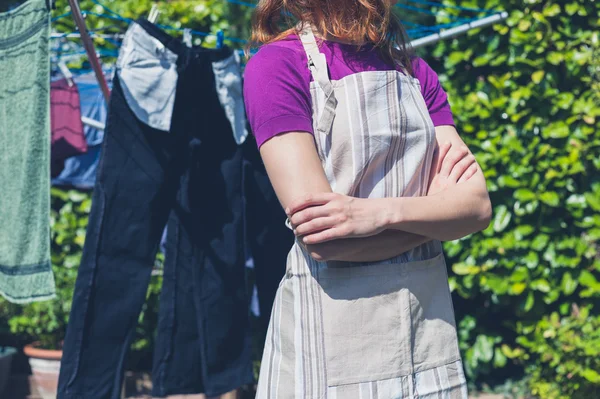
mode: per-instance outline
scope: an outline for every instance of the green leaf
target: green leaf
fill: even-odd
[[[463,275],[476,274],[480,272],[481,268],[477,266],[472,265],[468,265],[464,263],[457,263],[452,266],[452,270],[458,275]]]
[[[551,17],[553,17],[561,13],[561,9],[559,5],[555,3],[553,4],[548,6],[544,8],[543,12],[544,16]]]
[[[515,230],[515,235],[518,240],[520,240],[527,236],[531,234],[535,231],[534,227],[530,225],[519,225]]]
[[[584,378],[593,383],[596,384],[600,383],[600,374],[594,370],[587,368],[581,372],[581,373]]]
[[[528,256],[523,257],[523,260],[525,264],[529,269],[533,269],[537,267],[539,264],[539,257],[537,253],[532,251],[531,251],[526,255]]]
[[[539,235],[535,237],[531,243],[531,247],[536,251],[540,251],[544,249],[548,243],[550,238],[548,235],[544,234],[539,234]]]
[[[513,197],[519,201],[524,202],[526,202],[532,200],[536,198],[536,194],[532,191],[528,189],[519,189],[514,192]]]
[[[558,194],[555,192],[551,191],[549,192],[545,192],[540,195],[540,200],[546,204],[552,206],[552,207],[556,207],[558,206],[560,202],[560,198]]]
[[[534,296],[532,292],[529,292],[526,299],[523,304],[523,309],[525,312],[529,312],[533,307],[534,303],[535,305],[535,300]]]
[[[510,222],[512,216],[508,209],[505,205],[500,205],[496,210],[493,225],[494,230],[497,232],[501,232],[507,227]]]
[[[561,283],[561,288],[564,294],[567,295],[571,295],[575,290],[577,288],[578,282],[572,278],[572,276],[570,272],[566,272],[563,276]]]
[[[587,287],[600,289],[600,284],[596,279],[593,274],[586,270],[583,270],[580,275],[579,278],[579,282],[583,285]]]
[[[593,193],[586,192],[588,193],[584,193],[584,196],[589,206],[596,211],[600,212],[600,198],[596,195]]]
[[[565,122],[561,121],[556,121],[558,122],[551,123],[541,131],[544,138],[551,138],[556,139],[568,137],[570,133],[569,126]]]
[[[541,70],[537,71],[532,74],[532,80],[535,84],[539,84],[541,82],[545,75],[545,71]]]
[[[511,286],[511,290],[514,295],[520,295],[526,289],[527,285],[528,284],[524,283],[520,282],[522,283],[515,283]]]
[[[474,347],[475,353],[477,357],[482,361],[487,363],[491,361],[493,357],[494,353],[494,338],[483,335],[478,335],[476,341],[473,347]]]
[[[544,279],[536,279],[538,280],[534,280],[531,284],[531,287],[535,290],[542,292],[547,293],[551,290],[550,285],[548,281]]]
[[[580,6],[578,3],[574,2],[573,3],[567,4],[565,8],[566,11],[568,15],[572,16],[573,15],[577,12]]]

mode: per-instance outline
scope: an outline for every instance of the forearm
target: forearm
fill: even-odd
[[[451,187],[437,194],[425,197],[412,197],[390,198],[384,199],[383,206],[386,210],[387,220],[384,225],[389,229],[396,229],[444,241],[454,240],[484,229],[488,226],[491,218],[491,205],[483,176],[480,171],[468,181]]]
[[[379,234],[370,237],[341,239],[314,245],[308,245],[307,249],[312,257],[319,261],[373,262],[392,258],[410,250],[424,243],[430,241],[430,238],[408,232],[397,230],[387,230]]]

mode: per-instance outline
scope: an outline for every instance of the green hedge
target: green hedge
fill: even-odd
[[[526,375],[534,392],[544,398],[590,397],[588,392],[598,392],[600,380],[594,371],[600,370],[597,335],[590,326],[599,326],[600,260],[598,248],[600,236],[600,25],[600,2],[578,0],[472,1],[443,1],[447,4],[505,10],[511,13],[508,21],[489,28],[472,31],[466,36],[438,44],[434,49],[427,49],[423,55],[440,74],[443,85],[448,92],[457,124],[462,136],[475,153],[485,173],[494,208],[494,220],[487,231],[444,245],[452,264],[451,286],[455,294],[461,341],[466,368],[472,383],[489,382]],[[556,359],[568,360],[589,367],[575,372],[546,357],[551,354]],[[569,336],[576,333],[583,344],[574,350]],[[571,310],[579,307],[591,310],[584,319]],[[552,334],[545,326],[553,324]]]

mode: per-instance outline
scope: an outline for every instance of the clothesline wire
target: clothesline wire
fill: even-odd
[[[491,9],[486,9],[466,7],[463,6],[449,5],[438,2],[425,0],[405,0],[405,1],[413,3],[426,5],[438,7],[463,11],[475,12],[479,13],[492,14],[498,13],[499,12]]]
[[[408,21],[402,21],[405,25],[414,27],[406,30],[410,36],[419,36],[419,34],[425,34],[443,29],[455,27],[460,24],[472,22],[478,18],[465,18],[449,15],[448,17],[455,20],[447,24],[440,24],[432,26],[428,26]],[[102,14],[86,10],[81,11],[84,16],[88,15],[115,20],[130,24],[134,20],[122,16],[107,6],[96,0],[90,0],[95,4],[103,9],[108,14]],[[426,0],[405,0],[413,3],[472,12],[487,13],[494,13],[497,11],[475,8],[446,5],[438,2]],[[436,13],[422,8],[401,4],[397,4],[397,6],[413,11],[433,15],[437,15]],[[257,5],[248,2],[237,0],[224,0],[229,3],[255,8]],[[155,24],[161,29],[182,32],[186,30],[185,28],[178,28],[167,25]],[[216,34],[194,30],[190,30],[191,34],[203,37],[216,36]],[[248,40],[232,37],[226,37],[225,39],[231,42],[245,44]],[[56,21],[71,15],[71,11],[53,18],[52,21]],[[66,33],[59,37],[67,37],[70,33]],[[118,44],[112,40],[111,43]]]
[[[90,0],[95,4],[99,6],[108,13],[106,14],[102,14],[91,11],[85,10],[82,11],[82,16],[91,15],[104,18],[121,21],[126,23],[130,23],[134,21],[133,19],[122,16],[113,10],[96,0]],[[166,30],[177,31],[182,32],[186,30],[185,28],[178,28],[166,25],[155,24],[159,27]],[[216,36],[216,34],[194,30],[189,31],[194,35],[205,37]],[[232,37],[224,37],[224,40],[227,40],[231,42],[245,44],[248,40]],[[52,19],[53,22],[71,15],[71,12],[67,12]],[[65,37],[69,34],[74,32],[70,32],[64,35]]]
[[[408,2],[450,9],[490,14],[497,13],[494,10],[468,7],[448,5],[434,1],[424,0],[405,0]],[[430,32],[452,26],[456,25],[446,24],[432,26],[428,26],[408,21],[402,21],[405,25],[417,28],[409,30],[410,33]],[[397,6],[409,10],[435,16],[437,15],[435,12],[421,8],[398,3]],[[131,19],[125,18],[107,6],[96,0],[90,0],[95,4],[99,6],[117,18],[122,18],[124,21],[131,22]],[[239,0],[225,0],[226,2],[252,8],[256,8],[256,4],[251,3]],[[472,22],[474,18],[464,18],[452,15],[446,16],[458,23],[465,23]],[[192,34],[205,37],[208,36],[214,36],[214,34],[206,32],[202,32],[193,30]],[[243,43],[247,43],[247,40],[230,37],[225,38],[231,42]],[[162,25],[160,26],[164,29],[178,31],[182,31],[185,29]]]
[[[422,0],[405,0],[405,1],[417,4],[421,4],[425,5],[457,10],[489,14],[497,13],[498,12],[490,9],[473,8],[453,5],[449,5],[434,1]],[[225,0],[227,2],[252,8],[256,8],[258,6],[255,4],[246,2],[238,0]],[[398,6],[402,6],[401,4],[397,4]]]

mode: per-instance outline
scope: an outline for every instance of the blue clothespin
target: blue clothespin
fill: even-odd
[[[222,30],[218,30],[216,37],[217,35],[216,47],[217,49],[221,49],[223,47],[224,37],[224,33]]]

